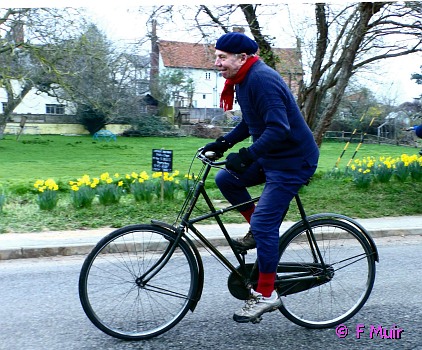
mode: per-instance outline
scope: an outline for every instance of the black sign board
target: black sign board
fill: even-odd
[[[152,171],[163,172],[172,172],[173,154],[173,150],[153,149],[152,152]]]

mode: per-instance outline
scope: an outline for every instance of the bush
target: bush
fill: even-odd
[[[223,135],[223,134],[222,130],[218,127],[213,126],[209,125],[199,124],[197,124],[192,127],[192,136],[193,136],[201,138],[208,138],[215,139]]]
[[[103,128],[107,124],[107,119],[103,112],[96,110],[90,106],[82,105],[78,105],[76,115],[80,122],[89,132],[92,135]]]
[[[145,116],[140,116],[132,120],[132,129],[128,130],[123,133],[124,136],[161,136],[171,134],[172,126],[170,123],[158,116],[147,115]]]

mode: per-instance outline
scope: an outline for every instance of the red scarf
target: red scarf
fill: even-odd
[[[226,79],[225,84],[223,90],[221,94],[220,103],[220,108],[224,108],[224,111],[230,110],[233,108],[234,96],[235,89],[234,88],[235,84],[241,83],[245,77],[251,66],[259,60],[259,56],[253,56],[249,57],[236,74],[234,78],[230,79]]]

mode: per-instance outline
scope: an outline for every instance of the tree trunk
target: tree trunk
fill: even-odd
[[[6,106],[3,114],[0,114],[0,139],[4,138],[4,132],[9,118],[15,108],[20,104],[23,99],[33,87],[33,83],[29,81],[26,82],[22,88],[20,93],[17,98],[14,98],[12,86],[10,80],[6,79],[2,82],[4,83],[4,87],[6,91],[8,97]]]
[[[262,33],[255,10],[254,5],[249,4],[240,5],[240,7],[244,14],[245,18],[247,21],[252,34],[259,47],[260,51],[260,56],[264,61],[268,65],[274,69],[276,68],[277,59],[271,47],[270,43],[267,39]]]
[[[6,124],[3,120],[3,115],[0,115],[0,140],[3,139],[4,135],[4,131],[5,131]]]
[[[338,39],[341,35],[345,35],[345,41],[346,45],[342,50],[341,54],[337,62],[333,62],[329,59],[324,60],[327,54],[328,34],[327,22],[324,4],[316,4],[316,20],[318,32],[316,50],[316,56],[312,68],[311,82],[307,88],[302,90],[299,100],[299,105],[306,121],[313,128],[315,140],[319,146],[322,144],[324,132],[329,128],[343,96],[350,79],[355,71],[355,59],[364,38],[369,29],[369,24],[370,20],[386,3],[360,3],[355,12],[350,18],[355,20],[353,27],[346,32],[340,33]],[[322,111],[317,111],[326,96],[329,96]],[[332,53],[330,57],[334,56]]]

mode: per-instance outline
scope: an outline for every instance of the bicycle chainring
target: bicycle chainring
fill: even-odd
[[[232,272],[228,278],[228,288],[231,294],[236,298],[242,300],[247,300],[250,296],[250,292],[249,287],[256,288],[257,281],[258,277],[258,269],[255,269],[256,273],[253,274],[257,276],[253,276],[251,279],[251,273],[253,269],[254,265],[253,263],[245,264],[245,274],[239,265],[236,270],[245,277],[243,278],[239,277],[238,275]]]

